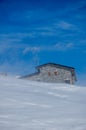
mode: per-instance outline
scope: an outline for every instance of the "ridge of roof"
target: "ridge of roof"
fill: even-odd
[[[63,65],[54,63],[46,63],[41,65],[40,65],[36,67],[38,69],[44,66],[49,65],[53,65],[63,67],[75,70],[75,68],[73,67]]]

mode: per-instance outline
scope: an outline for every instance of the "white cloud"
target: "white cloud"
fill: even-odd
[[[44,26],[36,28],[35,29],[35,30],[40,31],[52,31],[53,27],[52,29],[52,26]]]
[[[28,37],[31,38],[35,37],[35,34],[31,32],[32,33],[23,33],[20,32],[16,33],[8,33],[0,34],[0,53],[4,53],[6,50],[11,49],[19,49],[17,48],[22,49],[24,49],[27,45],[23,43],[22,42],[23,39]]]
[[[45,47],[47,46],[39,46],[41,47],[35,46],[31,47],[27,47],[23,50],[23,54],[25,54],[31,52],[33,53],[41,51],[65,51],[73,48],[74,46],[74,44],[72,43],[57,43],[57,44],[49,46]]]
[[[65,51],[73,48],[74,46],[74,44],[72,43],[57,43],[55,46],[56,49],[60,51]]]
[[[39,47],[33,46],[35,47],[27,47],[23,50],[23,54],[25,54],[29,52],[34,52],[32,53],[37,52],[38,52],[42,49]]]
[[[34,32],[28,32],[26,33],[18,32],[16,33],[9,33],[5,34],[7,33],[1,34],[0,35],[0,40],[3,39],[16,39],[21,40],[26,37],[34,37],[35,33],[34,35]]]
[[[71,3],[70,3],[66,6],[65,7],[62,11],[63,14],[63,12],[67,13],[70,12],[68,13],[73,12],[75,12],[75,14],[77,10],[83,7],[86,3],[86,1],[84,0],[79,0],[72,2],[71,0]],[[71,14],[70,15],[71,17]]]
[[[40,35],[43,36],[55,36],[56,34],[53,30],[51,31],[45,32],[47,31],[43,32],[40,32]]]
[[[75,46],[74,45],[73,43],[57,43],[53,45],[47,46],[46,45],[42,46],[28,46],[27,44],[23,44],[15,43],[14,41],[15,44],[12,44],[13,42],[11,43],[10,41],[9,43],[9,39],[7,43],[0,44],[0,54],[2,54],[6,52],[6,51],[10,49],[12,52],[12,48],[14,50],[19,49],[20,50],[21,48],[22,53],[25,54],[30,53],[28,52],[36,53],[34,52],[47,51],[55,51],[53,50],[57,51],[55,50],[61,51],[65,51],[69,49],[71,49]]]
[[[26,46],[24,44],[20,45],[22,44],[16,44],[18,43],[12,44],[8,42],[6,43],[4,43],[0,44],[0,54],[6,53],[6,51],[11,50],[11,52],[13,48],[15,50],[18,49],[22,49]]]
[[[51,25],[46,27],[46,26],[39,27],[37,28],[38,27],[34,28],[34,32],[35,36],[40,36],[44,37],[49,36],[56,36],[57,34],[57,32],[53,25],[51,23]]]
[[[74,25],[70,23],[63,21],[61,21],[57,23],[54,25],[58,27],[56,28],[62,28],[60,29],[68,30],[74,28]]]

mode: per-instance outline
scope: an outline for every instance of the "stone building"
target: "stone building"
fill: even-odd
[[[48,64],[44,64],[36,67],[37,71],[37,72],[32,74],[21,77],[21,78],[30,80],[35,81],[45,82],[58,83],[65,83],[74,84],[76,80],[76,78],[75,69],[72,67],[62,65],[58,64],[50,63],[46,63]]]

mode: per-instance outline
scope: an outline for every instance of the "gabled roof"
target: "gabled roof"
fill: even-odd
[[[39,69],[46,66],[53,66],[63,68],[67,69],[71,69],[74,70],[75,68],[74,67],[66,66],[60,64],[52,63],[45,63],[47,64],[43,64],[36,67],[38,69]]]

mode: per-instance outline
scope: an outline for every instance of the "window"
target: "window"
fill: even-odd
[[[64,83],[66,83],[70,84],[70,80],[68,79],[64,81],[66,82]]]
[[[48,72],[48,76],[52,75],[50,74],[52,73]]]
[[[58,75],[58,72],[56,71],[55,70],[54,75]]]

